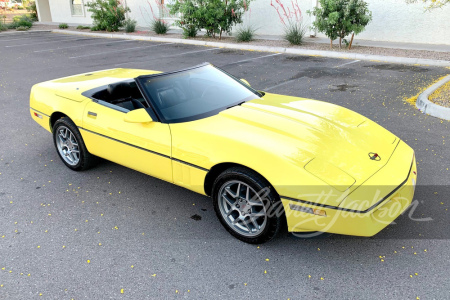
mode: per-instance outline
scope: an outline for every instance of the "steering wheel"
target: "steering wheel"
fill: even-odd
[[[204,98],[206,94],[207,96],[208,92],[215,91],[219,88],[216,86],[208,86],[203,92],[201,96],[201,98]]]

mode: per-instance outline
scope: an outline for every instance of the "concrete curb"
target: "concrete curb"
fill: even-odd
[[[236,44],[216,42],[210,42],[184,39],[133,35],[106,33],[84,32],[78,32],[67,30],[55,29],[51,32],[58,33],[91,36],[96,37],[138,40],[164,42],[187,44],[225,48],[243,50],[284,53],[300,55],[317,56],[346,59],[364,60],[385,62],[402,64],[423,65],[445,67],[450,67],[450,61],[414,58],[387,56],[352,53],[343,53],[330,51],[316,50],[275,47]]]
[[[431,86],[418,96],[416,103],[416,107],[422,112],[429,115],[446,120],[450,120],[450,108],[444,107],[436,104],[432,102],[428,99],[431,94],[439,88],[445,84],[450,81],[450,74],[443,79]]]
[[[19,34],[17,35],[24,34],[38,33],[43,32],[52,32],[52,30],[30,30],[26,31],[18,31],[4,32],[0,32],[0,36],[4,35],[8,35]]]

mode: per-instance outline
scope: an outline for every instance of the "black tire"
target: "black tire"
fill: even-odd
[[[81,135],[77,127],[70,118],[66,117],[62,117],[56,121],[53,127],[53,139],[55,147],[59,156],[64,164],[69,168],[75,171],[79,171],[86,170],[95,165],[97,161],[97,157],[91,154],[87,149],[85,145]],[[72,148],[72,151],[78,151],[80,155],[77,155],[78,160],[73,160],[73,163],[70,163],[68,159],[63,157],[63,150],[60,149],[62,141],[58,135],[63,131],[67,133],[66,128],[73,135],[70,146],[73,147],[69,147],[64,144],[63,148],[67,150],[68,149]],[[77,143],[72,143],[73,140]]]
[[[235,237],[244,242],[252,244],[261,244],[270,240],[276,236],[285,221],[285,217],[283,207],[279,196],[267,180],[257,173],[249,169],[242,167],[233,167],[226,170],[217,177],[213,186],[212,195],[215,212],[220,221],[227,231]],[[238,185],[241,195],[246,193],[241,190],[249,188],[258,192],[263,191],[261,199],[264,204],[265,209],[264,213],[260,211],[256,213],[260,215],[265,214],[265,224],[263,228],[258,231],[256,225],[260,225],[259,223],[254,226],[248,221],[245,230],[240,230],[236,227],[240,225],[243,227],[243,221],[236,222],[238,225],[229,224],[234,213],[236,216],[234,220],[246,217],[249,220],[253,213],[254,206],[249,205],[245,201],[244,197],[238,195],[237,190],[234,196],[225,190],[232,191],[231,186],[239,184],[235,182],[240,182],[244,183],[243,187]],[[227,197],[234,197],[233,207],[229,202],[225,202],[223,195],[227,195]],[[245,217],[246,212],[239,212],[236,207],[240,210],[245,210],[250,207],[247,216]],[[223,216],[230,213],[230,217]],[[228,213],[223,211],[229,208]],[[243,200],[243,204],[237,202]],[[250,237],[249,234],[255,234]],[[255,233],[251,232],[255,229]],[[249,233],[244,231],[249,230]],[[235,204],[241,204],[241,206]]]

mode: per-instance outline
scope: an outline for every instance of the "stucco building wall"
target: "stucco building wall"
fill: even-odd
[[[441,9],[436,9],[430,12],[426,12],[421,3],[413,4],[406,4],[404,0],[367,0],[374,19],[357,38],[369,40],[437,44],[445,44],[450,45],[450,4]],[[283,35],[283,27],[274,8],[270,6],[271,0],[254,0],[250,5],[251,10],[244,16],[244,24],[251,24],[258,29],[258,33],[262,35]],[[81,15],[73,16],[71,10],[71,1],[78,1],[85,4],[88,0],[36,0],[39,1],[48,1],[53,22],[88,24],[92,23],[87,7],[83,6]],[[128,16],[138,21],[138,26],[148,27],[152,17],[147,0],[122,0],[132,9]],[[307,13],[316,3],[316,0],[297,0],[303,13],[305,26],[310,27],[311,19]],[[149,0],[153,7],[155,13],[159,13],[154,0]],[[290,5],[290,0],[282,0],[286,7]],[[320,33],[316,36],[325,36]],[[308,28],[308,33],[312,32]]]

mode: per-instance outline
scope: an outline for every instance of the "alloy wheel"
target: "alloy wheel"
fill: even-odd
[[[219,191],[219,208],[222,216],[232,230],[242,235],[249,237],[253,237],[259,235],[264,229],[267,223],[267,214],[266,207],[260,194],[255,191],[250,185],[238,180],[233,180],[224,183]]]

